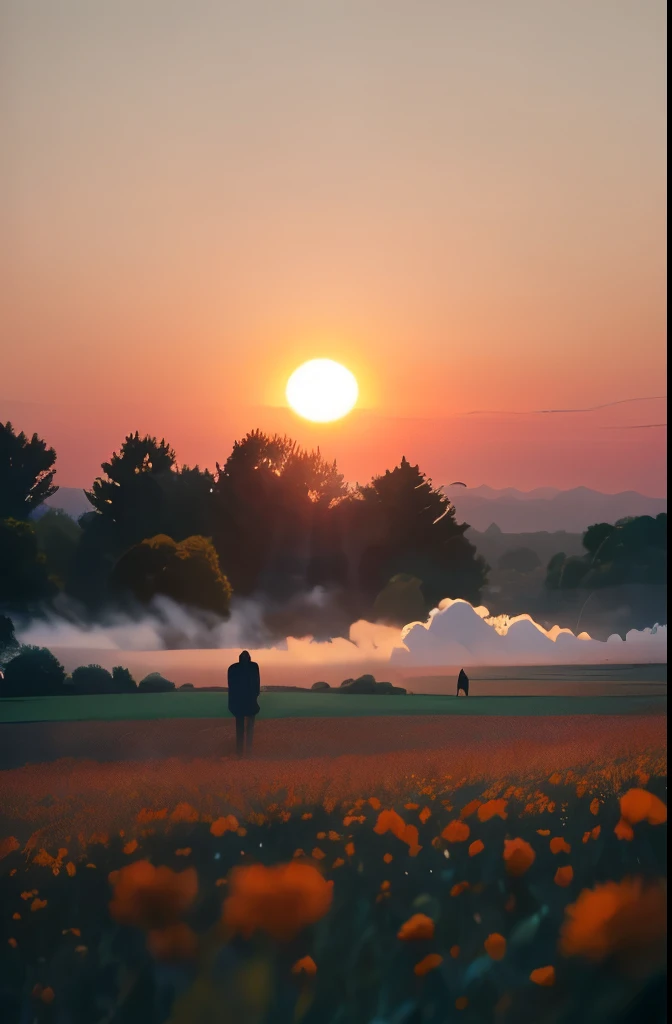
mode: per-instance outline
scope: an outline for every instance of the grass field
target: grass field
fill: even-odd
[[[261,719],[308,717],[344,717],[406,715],[510,715],[537,716],[579,714],[627,714],[666,709],[666,696],[648,694],[641,696],[632,695],[538,696],[471,696],[467,698],[439,695],[378,696],[304,693],[264,693],[261,698]],[[65,698],[40,697],[19,699],[5,698],[0,700],[0,723],[114,720],[144,720],[170,718],[229,718],[226,693],[204,693],[132,694],[89,696],[72,696]]]

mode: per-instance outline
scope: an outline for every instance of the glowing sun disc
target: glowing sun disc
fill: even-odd
[[[296,413],[306,419],[316,422],[328,422],[342,418],[352,410],[358,398],[358,384],[353,374],[344,366],[330,359],[316,359],[305,363],[294,371],[288,381],[286,388],[286,397],[289,405]]]

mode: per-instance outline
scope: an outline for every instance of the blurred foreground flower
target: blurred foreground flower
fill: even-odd
[[[191,959],[196,955],[198,943],[197,937],[193,930],[185,923],[177,923],[164,928],[150,931],[147,938],[147,946],[151,954],[158,960],[171,962]]]
[[[397,935],[398,939],[407,941],[412,940],[431,939],[434,935],[434,923],[432,919],[425,914],[419,913],[414,915],[405,922],[398,931]]]
[[[508,874],[514,877],[518,877],[525,873],[535,860],[536,855],[533,849],[528,842],[520,838],[504,841],[504,850],[503,855],[506,865],[506,870]]]
[[[621,818],[631,825],[646,821],[653,826],[665,823],[667,819],[667,807],[660,799],[653,794],[643,789],[631,788],[620,799]]]
[[[111,874],[110,879],[114,887],[113,898],[109,906],[111,916],[119,924],[131,925],[147,930],[162,929],[177,923],[181,915],[191,906],[198,892],[198,881],[195,869],[191,868],[179,873],[167,867],[155,867],[147,860],[134,862]]]
[[[325,880],[313,865],[293,861],[289,863],[268,867],[259,864],[234,868],[230,876],[229,893],[223,907],[223,922],[233,932],[249,938],[257,929],[280,941],[290,940],[304,927],[320,920],[330,910],[333,894],[333,882]]]
[[[653,953],[664,951],[667,928],[666,909],[666,887],[661,884],[646,884],[640,879],[626,878],[619,883],[609,882],[582,891],[576,902],[566,907],[566,917],[561,929],[559,949],[564,956],[581,956],[594,961],[600,961],[613,954],[621,956],[626,962],[634,956],[650,961]]]

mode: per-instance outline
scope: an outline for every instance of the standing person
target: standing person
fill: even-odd
[[[459,696],[462,691],[466,697],[469,695],[469,679],[464,670],[465,669],[461,669],[457,681],[457,691],[456,696]]]
[[[232,664],[228,670],[228,708],[236,720],[236,747],[238,756],[242,756],[243,752],[250,752],[252,745],[255,715],[260,711],[257,699],[260,693],[260,675],[258,663],[252,661],[249,652],[242,651],[237,662]]]

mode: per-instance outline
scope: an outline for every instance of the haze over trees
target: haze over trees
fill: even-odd
[[[30,441],[7,424],[1,429],[4,508],[21,514],[0,517],[0,610],[27,616],[42,608],[58,609],[74,603],[79,617],[98,620],[110,611],[140,609],[163,597],[222,619],[227,617],[233,599],[252,599],[262,612],[261,642],[290,635],[345,636],[350,623],[361,617],[397,626],[423,619],[443,598],[463,598],[476,605],[485,601],[494,614],[527,612],[572,627],[585,588],[600,589],[606,600],[611,588],[638,585],[655,603],[639,602],[647,615],[659,604],[666,570],[666,516],[644,517],[593,526],[584,534],[582,555],[579,536],[541,534],[497,539],[488,531],[480,537],[495,570],[491,571],[472,541],[467,524],[458,522],[453,502],[407,459],[363,485],[348,487],[335,462],[325,459],[319,450],[306,451],[289,438],[251,430],[213,471],[179,464],[170,443],[148,435],[129,433],[86,492],[91,509],[76,522],[54,508],[35,518],[38,501],[53,493],[54,451],[36,435]],[[568,556],[552,548],[571,540]]]

